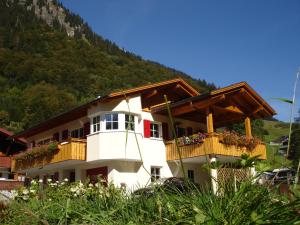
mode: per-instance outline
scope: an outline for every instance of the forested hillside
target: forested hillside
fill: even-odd
[[[0,82],[1,86],[0,109],[0,126],[5,127],[13,131],[19,131],[52,116],[89,100],[117,89],[128,88],[147,83],[165,80],[181,76],[202,92],[215,88],[214,84],[208,84],[203,80],[196,80],[183,73],[151,61],[144,60],[135,54],[124,51],[111,42],[94,33],[89,27],[79,16],[73,14],[64,8],[61,4],[51,0],[0,0]]]

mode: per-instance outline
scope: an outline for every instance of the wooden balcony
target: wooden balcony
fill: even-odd
[[[37,157],[30,160],[17,160],[13,158],[12,161],[12,171],[20,171],[32,168],[43,167],[50,164],[61,162],[69,160],[78,160],[82,161],[86,160],[86,140],[82,139],[77,139],[71,138],[73,139],[70,139],[66,142],[60,143],[58,144],[58,148],[54,155],[47,157]]]
[[[254,149],[250,150],[246,149],[245,147],[241,148],[234,145],[226,145],[221,142],[220,137],[216,135],[211,136],[207,137],[200,143],[181,146],[179,148],[182,158],[183,159],[204,156],[212,154],[215,155],[219,155],[231,157],[240,157],[244,153],[251,155],[249,156],[254,156],[258,155],[260,159],[266,159],[266,146],[263,144],[258,144]],[[175,160],[179,160],[179,155],[174,141],[166,142],[166,155],[168,161]]]

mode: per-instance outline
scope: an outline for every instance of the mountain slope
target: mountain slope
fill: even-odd
[[[208,84],[203,80],[196,80],[186,74],[153,62],[144,60],[140,57],[128,52],[124,51],[111,42],[95,34],[81,18],[65,9],[61,4],[51,0],[1,0],[0,5],[0,82],[2,89],[0,100],[0,125],[14,131],[19,131],[52,116],[100,95],[104,95],[113,90],[133,87],[142,84],[170,79],[181,76],[202,92],[216,88],[213,84]]]

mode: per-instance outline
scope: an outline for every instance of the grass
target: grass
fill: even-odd
[[[2,211],[1,224],[8,225],[28,224],[32,225],[39,224],[102,224],[108,225],[112,224],[116,225],[165,224],[193,224],[220,225],[227,224],[238,225],[243,224],[247,225],[262,224],[300,224],[300,215],[298,211],[300,207],[300,199],[295,196],[289,199],[281,196],[266,187],[255,185],[248,181],[241,184],[236,192],[230,189],[225,193],[219,196],[212,194],[210,188],[204,188],[201,192],[195,189],[190,189],[187,194],[178,193],[170,194],[158,190],[152,197],[143,196],[135,197],[121,189],[116,188],[112,185],[105,187],[100,185],[94,186],[83,185],[79,183],[75,184],[63,184],[50,185],[45,189],[41,189],[38,184],[34,184],[28,191],[22,190],[13,202],[6,209]]]
[[[264,120],[264,129],[268,130],[269,134],[264,136],[265,142],[268,142],[273,141],[277,139],[282,136],[287,136],[289,132],[289,124],[287,123],[282,122],[278,121],[272,121]]]

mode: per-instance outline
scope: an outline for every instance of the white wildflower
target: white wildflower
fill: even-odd
[[[36,182],[37,181],[33,180],[31,182],[32,185],[36,184]]]
[[[43,183],[43,180],[41,179],[39,179],[39,183]]]
[[[77,187],[73,187],[69,190],[72,192],[76,192],[77,191]]]
[[[32,189],[30,189],[30,193],[35,194],[36,192],[36,190]]]
[[[65,182],[61,182],[60,184],[61,186],[65,184]]]
[[[87,186],[91,187],[95,186],[91,183]]]
[[[24,200],[28,200],[29,198],[30,197],[26,195],[21,198]]]
[[[68,179],[66,178],[63,180],[66,182],[68,182]]]
[[[49,182],[52,182],[52,179],[50,178],[46,180]]]
[[[24,189],[23,192],[24,195],[28,195],[29,193],[30,192],[26,189]]]

